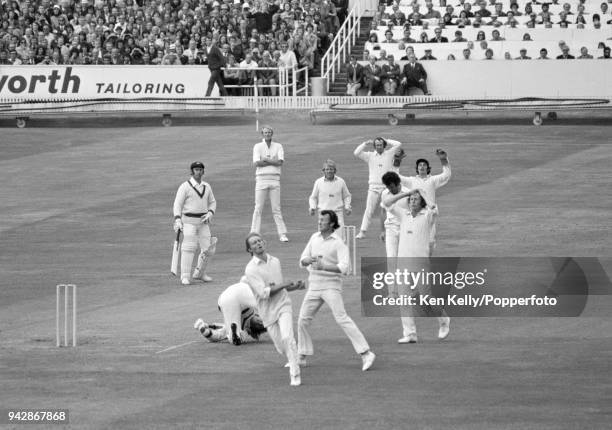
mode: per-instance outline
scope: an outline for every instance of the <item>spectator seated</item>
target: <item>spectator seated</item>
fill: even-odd
[[[125,64],[152,65],[207,65],[205,39],[215,37],[226,58],[233,55],[235,65],[242,64],[249,53],[255,64],[261,63],[263,53],[268,51],[264,64],[278,64],[271,58],[287,58],[285,54],[281,55],[281,44],[287,43],[290,51],[294,51],[297,61],[293,64],[284,64],[281,60],[279,66],[292,68],[301,65],[313,69],[318,63],[346,16],[348,3],[342,0],[327,1],[315,0],[166,0],[159,2],[136,0],[96,0],[89,2],[73,0],[11,0],[0,3],[0,65],[35,64],[91,64],[102,65]],[[261,71],[253,82],[270,85],[277,80],[272,75]],[[266,89],[272,94],[274,89]]]
[[[364,46],[368,54],[382,60],[391,54],[400,62],[407,57],[406,49],[410,47],[418,59],[459,60],[468,58],[472,60],[479,59],[489,58],[493,60],[538,58],[541,49],[546,49],[554,59],[561,54],[558,42],[563,41],[569,48],[569,52],[580,56],[580,51],[586,49],[589,54],[583,55],[583,59],[603,57],[603,48],[612,44],[612,12],[605,2],[573,0],[556,4],[532,3],[525,0],[496,2],[492,0],[468,2],[462,0],[456,2],[437,1],[435,5],[429,0],[419,0],[415,2],[400,1],[389,5],[381,5],[373,20],[369,39]],[[404,21],[397,18],[402,15],[406,17]],[[464,49],[469,49],[471,53],[465,54]],[[601,20],[602,15],[610,18]]]

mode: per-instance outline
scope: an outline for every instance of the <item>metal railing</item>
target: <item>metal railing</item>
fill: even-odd
[[[308,84],[309,74],[307,66],[300,69],[296,68],[276,67],[272,68],[256,67],[247,69],[238,67],[227,67],[223,70],[235,70],[240,71],[239,84],[223,84],[227,88],[237,88],[244,92],[241,96],[262,95],[262,89],[269,88],[277,88],[277,96],[283,97],[290,96],[308,96]],[[257,84],[258,78],[257,71],[276,71],[276,84]],[[303,81],[299,78],[302,74],[304,77]],[[246,76],[252,74],[251,78]]]
[[[262,109],[276,109],[295,110],[314,109],[331,110],[338,109],[343,110],[350,109],[354,112],[360,112],[354,107],[361,104],[364,109],[391,110],[405,110],[409,112],[416,110],[425,111],[443,110],[449,112],[467,110],[479,111],[498,110],[530,110],[536,109],[546,110],[547,103],[553,106],[548,110],[611,109],[612,101],[609,97],[583,97],[581,105],[567,104],[568,99],[563,97],[527,100],[513,97],[499,97],[488,99],[469,100],[451,96],[426,96],[422,95],[408,96],[365,96],[347,97],[343,95],[332,95],[334,96],[305,97],[229,97],[224,99],[226,108],[237,108],[249,110]],[[347,109],[346,105],[350,105]]]
[[[430,102],[433,97],[419,96],[366,96],[348,97],[344,96],[296,97],[266,97],[259,95],[258,96],[236,97],[228,97],[224,99],[226,108],[236,108],[250,110],[269,109],[300,110],[318,108],[330,108],[330,105],[341,104],[361,104],[377,106],[383,108],[389,106],[397,107],[407,103],[417,103]],[[457,100],[454,98],[447,98],[450,100]],[[443,99],[438,97],[434,99]]]
[[[361,18],[365,11],[365,7],[361,1],[357,1],[338,31],[326,53],[321,60],[321,77],[326,79],[328,92],[330,87],[331,82],[335,81],[336,72],[339,72],[343,64],[347,62],[347,59],[360,34],[361,22]]]
[[[295,96],[302,95],[306,97],[308,96],[309,78],[309,71],[307,67],[304,67],[300,69],[294,69],[293,78],[293,93]],[[300,89],[299,86],[300,81],[298,78],[301,72],[304,76],[303,85]]]
[[[254,94],[255,91],[262,92],[262,89],[267,88],[276,88],[278,96],[285,96],[289,94],[287,85],[289,69],[282,67],[267,68],[265,67],[256,67],[247,69],[239,67],[225,67],[224,71],[239,71],[238,84],[224,84],[225,88],[234,89],[239,89],[244,94],[238,94],[237,96]],[[274,78],[276,82],[275,84],[259,84],[258,82],[260,78],[258,72],[260,71],[273,71],[277,74]]]

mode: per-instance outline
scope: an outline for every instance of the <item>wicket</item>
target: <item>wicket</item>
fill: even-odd
[[[56,347],[62,347],[61,322],[63,318],[63,332],[64,330],[63,346],[70,346],[69,340],[70,324],[70,313],[72,317],[72,346],[75,347],[77,343],[77,287],[73,284],[58,284],[56,287]],[[72,300],[70,304],[70,295],[72,295]],[[63,296],[63,309],[62,306],[62,294]]]
[[[349,257],[351,262],[348,274],[351,275],[356,275],[357,267],[356,244],[356,227],[351,225],[345,225],[341,227],[341,237],[349,249]]]

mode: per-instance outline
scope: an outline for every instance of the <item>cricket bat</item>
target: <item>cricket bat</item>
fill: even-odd
[[[179,269],[179,260],[180,242],[180,238],[181,230],[178,230],[176,236],[175,240],[173,244],[172,256],[171,267],[171,273],[175,276],[177,276]]]

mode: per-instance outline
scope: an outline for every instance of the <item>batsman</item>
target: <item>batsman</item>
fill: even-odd
[[[202,162],[197,161],[190,164],[191,177],[179,186],[173,205],[174,223],[174,230],[178,235],[181,230],[184,236],[181,247],[180,276],[182,285],[189,285],[193,279],[200,279],[207,283],[213,280],[206,273],[206,268],[216,248],[216,237],[211,237],[210,224],[216,211],[216,201],[210,184],[203,181],[205,167]],[[195,254],[199,246],[201,251],[198,258],[198,263],[192,277],[191,270]],[[173,273],[177,272],[177,268],[173,268]]]

